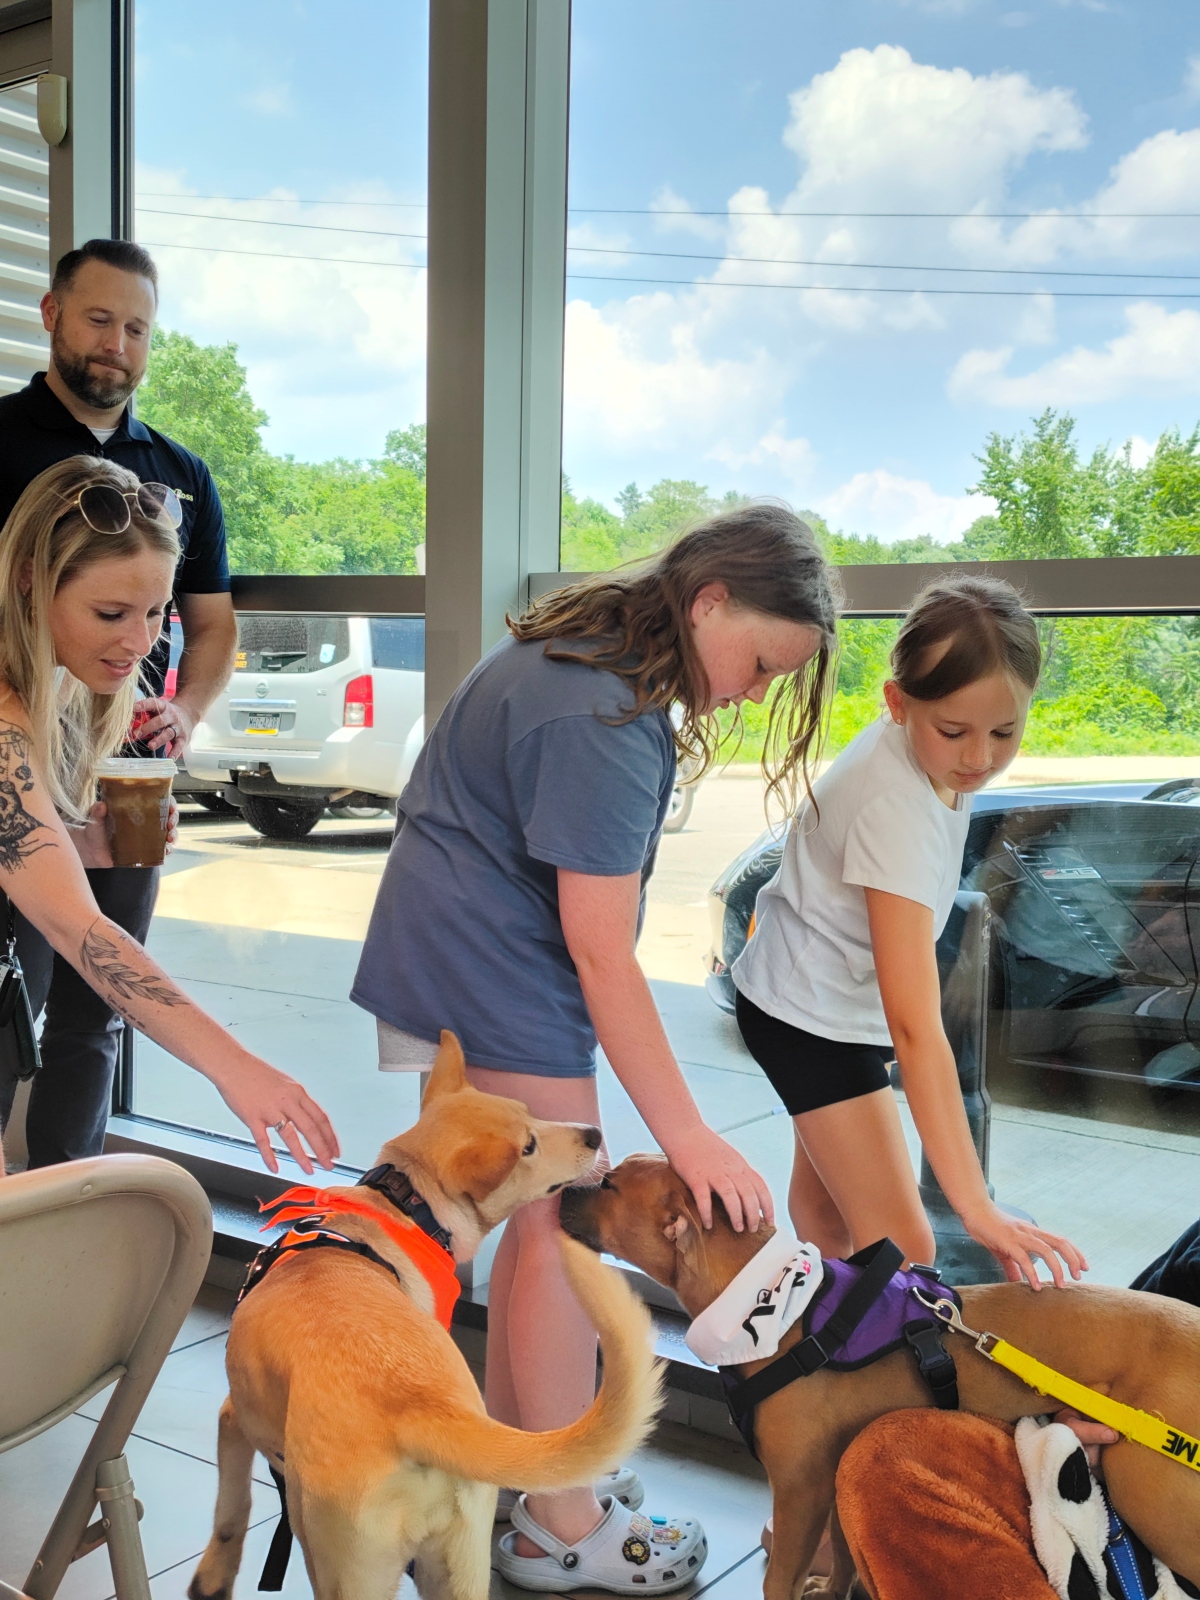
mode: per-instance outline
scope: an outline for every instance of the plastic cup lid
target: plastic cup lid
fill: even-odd
[[[115,757],[102,760],[97,766],[97,777],[158,779],[175,775],[178,769],[176,763],[171,758],[140,758]]]

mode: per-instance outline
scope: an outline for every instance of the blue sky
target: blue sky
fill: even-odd
[[[782,494],[863,533],[953,535],[984,507],[964,494],[988,430],[1016,431],[1047,404],[1073,411],[1084,445],[1133,438],[1138,453],[1164,428],[1200,420],[1200,38],[1192,7],[1147,0],[1034,0],[1022,7],[972,0],[575,0],[564,465],[577,490],[609,500],[627,481],[692,476],[714,488]],[[206,340],[237,340],[274,447],[308,458],[376,453],[387,430],[423,413],[423,274],[400,266],[423,258],[423,232],[426,10],[414,0],[342,0],[336,8],[276,0],[138,0],[139,237],[163,247],[164,320]],[[1020,290],[1008,296],[934,294],[949,287]],[[250,251],[339,258],[280,263]],[[1195,212],[1194,218],[1114,217],[1112,213]]]

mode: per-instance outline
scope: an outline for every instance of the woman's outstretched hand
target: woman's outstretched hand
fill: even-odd
[[[992,1203],[977,1215],[962,1218],[968,1234],[997,1258],[1010,1282],[1027,1281],[1035,1290],[1043,1287],[1034,1262],[1039,1259],[1045,1263],[1056,1287],[1063,1287],[1063,1262],[1073,1278],[1078,1279],[1089,1266],[1081,1252],[1068,1240],[1005,1213]]]
[[[297,1081],[253,1055],[243,1054],[236,1067],[214,1082],[230,1109],[249,1128],[265,1165],[275,1174],[279,1169],[269,1132],[277,1130],[295,1160],[309,1176],[314,1172],[313,1160],[328,1171],[340,1152],[339,1142],[326,1114]]]
[[[761,1221],[773,1225],[774,1215],[771,1193],[765,1181],[730,1144],[702,1123],[663,1150],[672,1166],[693,1193],[704,1228],[712,1227],[712,1196],[716,1195],[723,1203],[735,1230],[757,1232]]]

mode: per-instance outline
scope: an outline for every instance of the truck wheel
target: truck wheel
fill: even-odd
[[[245,793],[243,800],[242,813],[244,818],[254,829],[267,838],[279,840],[296,840],[308,835],[325,811],[325,798],[306,800],[268,795]]]
[[[682,832],[687,823],[694,805],[695,793],[695,786],[677,784],[673,790],[666,817],[663,824],[663,832],[670,834]]]

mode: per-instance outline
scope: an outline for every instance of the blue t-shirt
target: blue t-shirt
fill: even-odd
[[[675,779],[674,739],[667,713],[657,710],[614,724],[631,706],[631,692],[613,672],[546,659],[543,643],[506,639],[489,653],[455,692],[428,738],[398,804],[399,828],[381,881],[351,998],[365,1009],[397,1028],[435,1042],[443,1028],[454,1029],[473,1065],[552,1076],[587,1076],[594,1070],[595,1036],[558,916],[557,867],[603,877],[641,873],[643,900]]]

